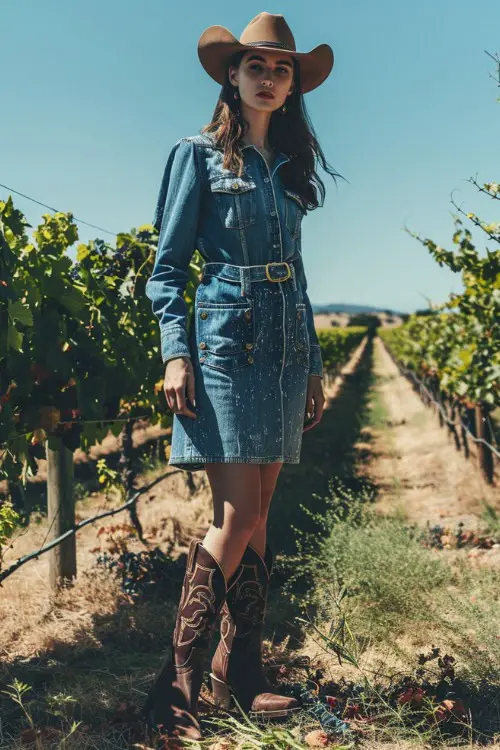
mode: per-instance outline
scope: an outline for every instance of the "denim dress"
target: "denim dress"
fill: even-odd
[[[180,356],[190,356],[194,369],[196,406],[187,400],[197,419],[174,413],[169,464],[191,471],[203,469],[205,462],[238,463],[299,463],[309,374],[323,375],[322,359],[309,299],[301,249],[301,223],[306,210],[301,198],[282,184],[279,169],[290,157],[278,151],[271,169],[254,145],[243,146],[244,170],[241,177],[223,167],[223,150],[217,147],[210,133],[181,138],[173,147],[166,164],[153,223],[159,232],[158,248],[152,273],[145,288],[159,322],[163,363]],[[205,260],[203,277],[196,290],[192,323],[187,326],[187,310],[183,294],[187,282],[189,262],[196,247]]]

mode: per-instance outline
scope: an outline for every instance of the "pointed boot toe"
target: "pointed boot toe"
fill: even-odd
[[[258,694],[254,699],[251,705],[251,712],[257,714],[263,714],[267,717],[272,717],[287,716],[294,711],[301,709],[301,705],[294,697],[281,695],[270,692]]]

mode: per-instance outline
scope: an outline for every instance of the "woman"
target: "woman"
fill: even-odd
[[[211,122],[198,135],[180,139],[173,148],[164,173],[154,223],[160,233],[156,261],[146,289],[160,323],[162,356],[166,366],[164,390],[174,416],[170,464],[189,470],[206,469],[213,496],[213,522],[204,539],[191,541],[172,645],[143,709],[150,725],[162,728],[167,737],[201,738],[196,708],[203,677],[203,661],[215,620],[221,611],[221,639],[212,661],[211,680],[216,704],[228,708],[233,694],[244,710],[282,717],[299,706],[293,698],[277,694],[263,675],[261,659],[262,630],[273,553],[266,541],[267,514],[282,463],[299,463],[302,433],[318,424],[323,413],[322,363],[301,255],[301,221],[307,210],[318,207],[317,189],[324,199],[324,186],[314,169],[316,157],[333,177],[305,112],[302,95],[323,83],[333,67],[333,51],[324,43],[308,53],[296,52],[294,37],[283,16],[263,12],[249,23],[238,41],[224,26],[210,26],[200,37],[197,50],[203,67],[223,87]],[[189,262],[196,247],[206,261],[194,304],[194,318],[188,334],[183,296]]]

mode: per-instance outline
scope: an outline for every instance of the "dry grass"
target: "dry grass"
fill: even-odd
[[[85,527],[78,533],[77,554],[78,576],[70,592],[61,594],[54,602],[48,585],[49,553],[27,563],[3,583],[0,601],[0,619],[2,626],[0,637],[0,651],[9,658],[45,650],[50,639],[72,642],[73,637],[84,628],[91,639],[88,619],[101,612],[113,610],[116,606],[116,587],[104,575],[100,581],[101,594],[97,595],[93,581],[99,575],[95,568],[96,558],[95,549],[101,545],[99,530],[109,525],[129,520],[123,515],[117,518],[105,519]],[[146,539],[151,547],[172,544],[172,554],[174,558],[187,550],[190,539],[206,530],[210,521],[211,505],[209,488],[205,476],[200,473],[194,477],[195,491],[192,495],[187,487],[185,475],[171,468],[172,475],[141,497],[138,503],[138,510]],[[42,545],[47,536],[48,524],[47,518],[36,513],[28,527],[20,533],[5,554],[4,567]],[[119,496],[108,499],[101,493],[94,493],[87,498],[76,503],[76,522],[88,518],[105,509],[111,509],[121,504]],[[138,540],[133,538],[127,541],[130,551],[138,551],[145,548]],[[148,474],[142,476],[138,486],[149,481]],[[160,473],[170,470],[164,466]]]

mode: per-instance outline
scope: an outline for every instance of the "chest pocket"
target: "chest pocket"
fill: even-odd
[[[285,224],[288,230],[294,239],[297,239],[300,235],[302,219],[306,212],[306,211],[303,201],[299,195],[285,187]]]
[[[210,183],[210,190],[215,200],[220,219],[225,227],[229,229],[243,229],[255,223],[257,219],[257,196],[256,183],[249,179],[241,177],[227,176],[213,179]]]

